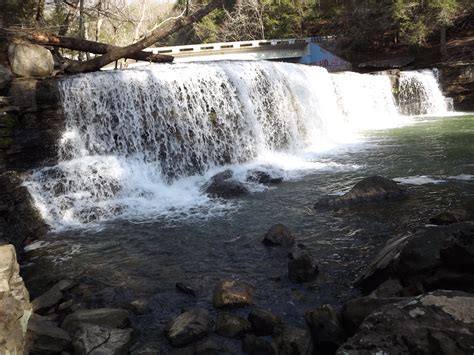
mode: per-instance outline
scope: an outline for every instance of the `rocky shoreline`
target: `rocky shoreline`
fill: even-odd
[[[304,316],[305,327],[297,327],[285,323],[279,315],[258,307],[253,298],[254,289],[240,279],[225,279],[215,284],[212,299],[205,301],[215,309],[215,317],[204,307],[184,309],[162,329],[168,344],[141,344],[134,342],[131,314],[147,312],[146,306],[137,301],[128,309],[106,308],[89,308],[74,296],[74,288],[78,286],[74,280],[60,280],[45,293],[28,303],[27,290],[21,287],[24,301],[19,310],[29,319],[26,335],[16,326],[16,348],[25,345],[31,354],[161,354],[166,353],[189,354],[214,354],[235,353],[235,346],[228,347],[226,338],[241,342],[241,352],[252,354],[358,354],[392,353],[423,354],[471,354],[474,347],[474,223],[462,221],[469,215],[465,210],[444,211],[430,218],[429,224],[389,240],[372,262],[354,283],[364,295],[341,304],[324,304],[317,308],[306,310]],[[287,252],[288,278],[294,283],[303,283],[319,276],[317,264],[305,247],[282,223],[269,228],[261,241],[266,248],[277,248]],[[337,208],[379,203],[392,199],[409,198],[408,193],[392,181],[379,177],[371,177],[363,180],[345,195],[330,198],[324,196],[314,208]],[[191,285],[176,283],[177,292],[185,293],[192,297],[199,297]],[[18,275],[18,263],[8,262],[8,274]],[[14,257],[14,246],[1,246],[0,252],[7,251]],[[0,321],[0,329],[14,328],[4,324],[3,317]],[[0,301],[6,302],[5,292]]]

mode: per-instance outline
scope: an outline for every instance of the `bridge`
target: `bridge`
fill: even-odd
[[[314,37],[283,39],[261,40],[215,43],[177,46],[169,47],[151,47],[145,50],[158,54],[166,54],[174,57],[174,62],[187,62],[206,61],[229,60],[274,60],[321,66],[333,72],[347,70],[351,70],[351,64],[347,62],[321,47],[320,43],[329,42],[335,38],[331,36],[326,37]]]

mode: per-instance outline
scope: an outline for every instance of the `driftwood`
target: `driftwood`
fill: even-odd
[[[135,53],[139,52],[148,47],[178,31],[187,28],[204,17],[217,8],[223,5],[224,0],[215,0],[186,17],[178,17],[171,20],[154,30],[147,36],[140,40],[126,47],[119,47],[110,49],[104,54],[87,61],[81,62],[72,62],[67,66],[66,71],[70,73],[78,73],[94,71],[98,70],[104,66],[121,58],[129,58]]]
[[[62,36],[49,33],[44,33],[35,31],[15,30],[15,36],[33,43],[62,48],[97,54],[104,54],[109,51],[114,50],[120,47],[104,43],[98,42],[77,38]],[[126,58],[143,61],[148,61],[161,63],[162,62],[173,62],[173,57],[168,55],[154,54],[150,52],[143,51],[139,51],[134,53],[130,53]]]

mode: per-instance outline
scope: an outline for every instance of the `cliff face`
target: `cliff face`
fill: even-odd
[[[33,206],[27,189],[21,185],[21,174],[35,168],[56,163],[56,144],[64,127],[64,119],[58,90],[56,85],[57,79],[15,79],[3,92],[5,96],[0,96],[0,239],[5,239],[19,248],[27,240],[36,239],[45,233],[47,229],[38,212]]]
[[[4,245],[0,247],[0,354],[23,354],[25,343],[25,335],[29,318],[32,313],[32,306],[29,301],[29,295],[19,274],[19,267],[16,257],[15,248],[11,245]]]
[[[446,64],[441,67],[441,72],[440,79],[444,94],[448,97],[452,97],[455,110],[469,112],[474,112],[474,62],[459,62],[458,63]]]

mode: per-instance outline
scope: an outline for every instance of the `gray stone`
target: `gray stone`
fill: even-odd
[[[53,286],[53,287],[43,294],[39,296],[32,301],[33,309],[34,312],[52,307],[59,303],[63,297],[63,294],[59,288],[55,286]]]
[[[9,85],[12,79],[12,72],[6,67],[2,65],[0,65],[0,90],[4,88],[8,85]]]
[[[167,327],[165,331],[166,336],[174,347],[180,347],[185,346],[206,336],[208,332],[208,312],[203,309],[195,309],[188,311],[181,314],[172,320]]]
[[[146,344],[141,346],[137,349],[133,350],[130,354],[133,355],[160,355],[162,345],[159,343],[148,343]]]
[[[471,228],[466,228],[455,231],[447,238],[445,240],[440,250],[440,256],[443,263],[451,267],[474,271],[474,224]]]
[[[314,262],[310,254],[306,249],[297,246],[291,250],[291,251],[288,255],[288,276],[291,282],[299,283],[309,281],[316,277],[318,273],[318,267]]]
[[[66,349],[71,342],[71,338],[67,332],[60,328],[53,322],[45,318],[36,315],[32,317],[28,323],[27,338],[27,348],[30,353],[53,353],[60,352]]]
[[[474,295],[457,291],[437,291],[416,297],[405,299],[397,303],[387,305],[374,312],[365,319],[358,332],[339,348],[336,354],[341,355],[372,354],[444,354],[448,355],[455,354],[471,354],[474,347]]]
[[[51,76],[54,69],[54,62],[53,57],[50,51],[43,47],[38,45],[26,43],[18,43],[9,45],[8,56],[12,71],[15,75],[23,77],[34,77]]]
[[[313,350],[313,345],[311,337],[309,331],[305,329],[289,326],[283,326],[278,328],[275,334],[274,341],[274,345],[277,349],[277,353],[280,355],[308,355],[312,354]]]
[[[381,284],[375,290],[371,292],[370,296],[373,297],[380,298],[397,297],[401,296],[403,289],[403,287],[398,279],[390,279],[385,281]]]
[[[245,319],[227,312],[222,312],[217,315],[216,329],[216,333],[222,336],[232,338],[240,338],[251,331],[251,326],[250,322]]]
[[[117,329],[88,324],[84,324],[79,327],[74,336],[73,345],[75,354],[80,355],[124,355],[128,354],[132,337],[133,329]]]
[[[262,244],[269,246],[276,246],[291,247],[294,243],[295,239],[292,235],[288,228],[282,224],[279,223],[272,226],[265,235]]]
[[[399,186],[395,181],[379,176],[371,176],[360,181],[348,192],[341,196],[326,196],[322,198],[315,204],[315,208],[324,207],[343,207],[349,205],[366,202],[372,202],[391,199],[399,199],[407,197],[406,191]]]
[[[99,308],[101,309],[89,309],[76,311],[65,318],[61,327],[71,334],[74,334],[75,332],[81,325],[86,324],[98,325],[104,327],[116,328],[124,326],[128,320],[128,311],[121,309]]]
[[[257,310],[252,310],[248,316],[248,319],[252,325],[252,329],[254,333],[258,336],[265,336],[272,335],[277,327],[282,324],[282,320],[278,317],[272,313],[268,311],[260,309],[255,309]]]
[[[226,170],[213,176],[202,188],[205,193],[212,197],[219,198],[233,198],[241,196],[250,193],[246,186],[237,180],[233,179],[233,172],[230,170]]]
[[[238,281],[232,280],[221,280],[216,286],[213,296],[213,303],[214,307],[218,308],[227,307],[241,307],[252,304],[252,291],[250,287],[243,283]]]
[[[347,339],[347,335],[342,325],[340,318],[332,306],[326,304],[316,309],[306,312],[305,319],[310,329],[315,347],[322,353],[334,353],[339,347]]]
[[[192,346],[192,354],[195,355],[216,355],[224,353],[223,348],[218,343],[211,339],[207,338],[201,341],[200,341]]]
[[[267,185],[273,185],[281,183],[284,179],[281,177],[273,177],[268,173],[263,171],[253,170],[248,172],[246,179],[247,181],[254,182]]]

